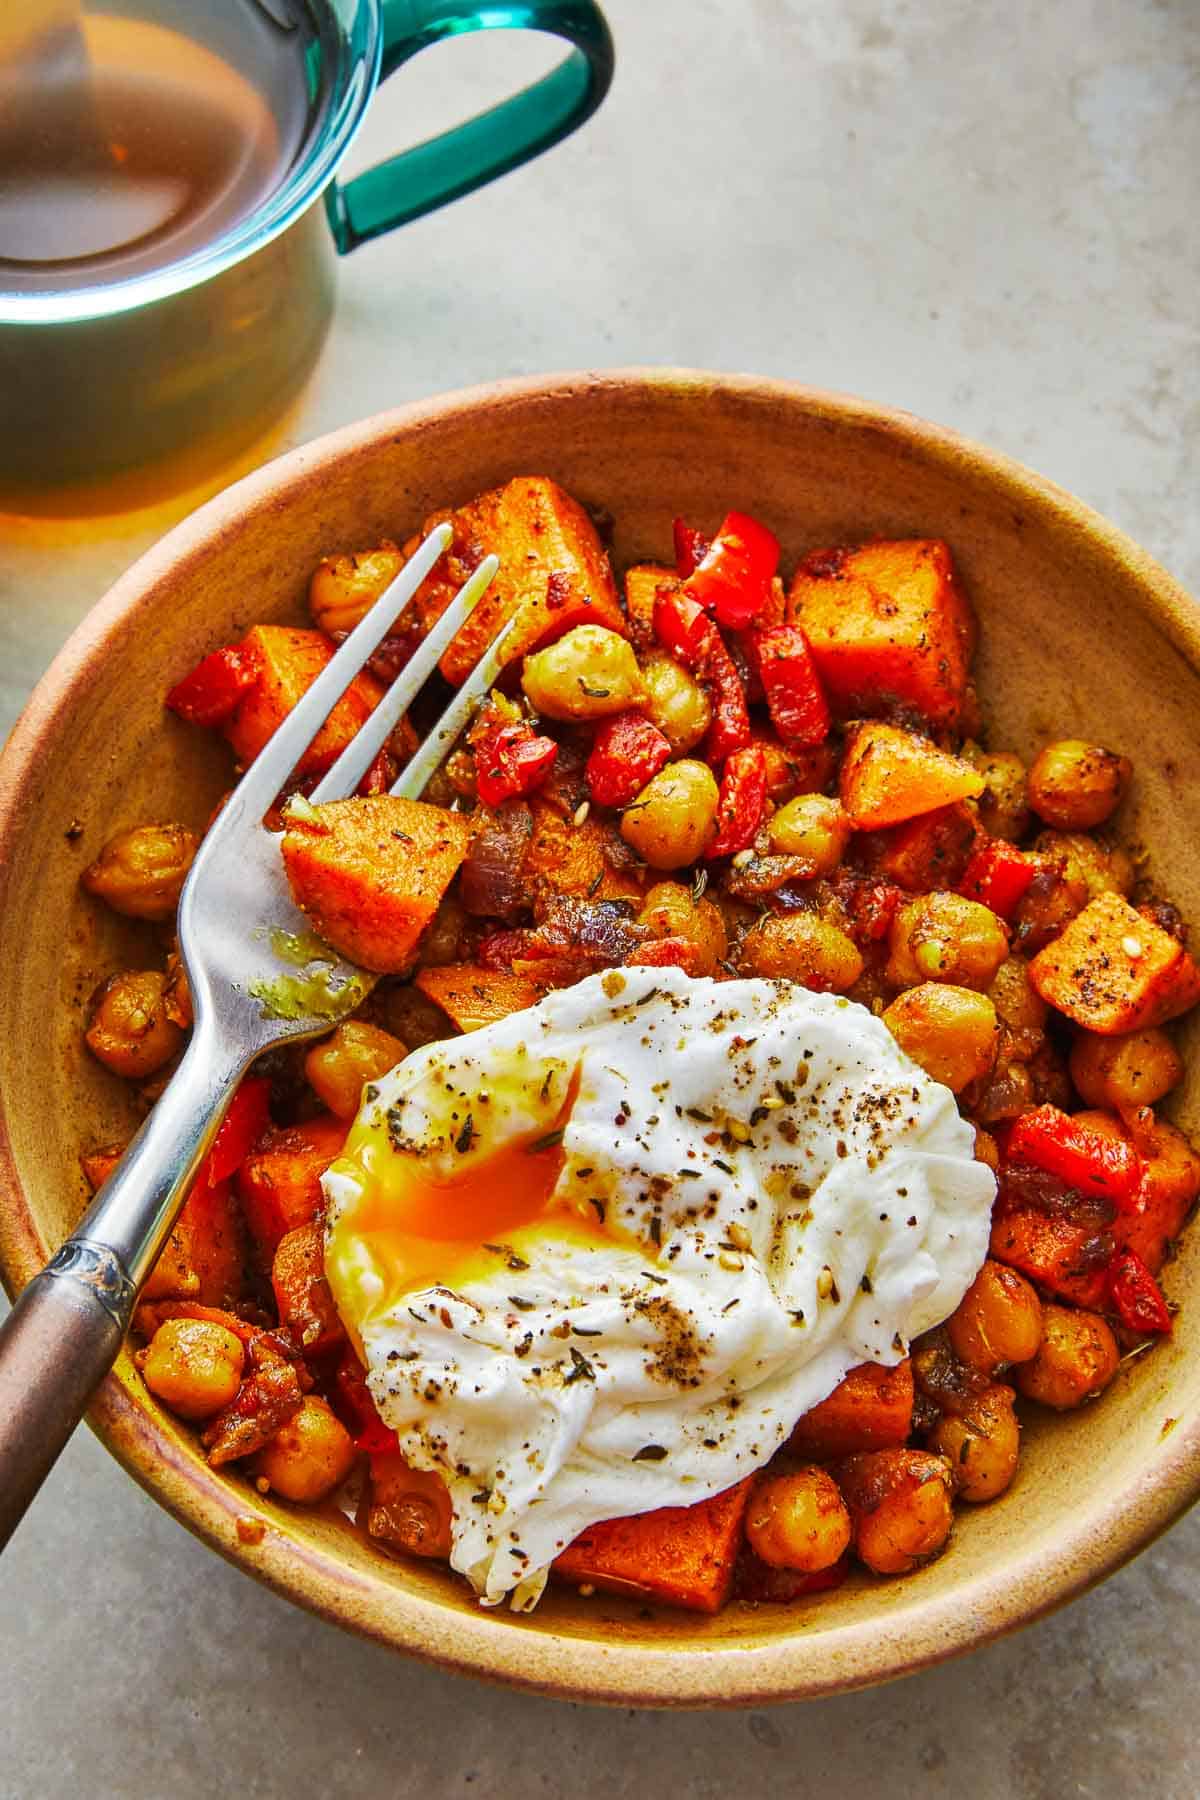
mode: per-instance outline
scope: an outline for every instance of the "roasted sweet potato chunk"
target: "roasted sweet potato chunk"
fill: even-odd
[[[345,1335],[325,1273],[323,1249],[323,1227],[318,1220],[286,1232],[277,1247],[272,1264],[271,1280],[281,1323],[287,1327],[305,1354],[319,1356],[340,1343]]]
[[[984,787],[984,777],[963,760],[944,751],[925,738],[886,723],[865,722],[849,734],[840,775],[841,802],[857,829],[869,831],[895,825],[979,794]]]
[[[564,1580],[664,1602],[698,1612],[716,1613],[728,1598],[743,1534],[744,1515],[753,1482],[750,1477],[724,1492],[688,1507],[670,1507],[589,1527],[554,1562],[555,1573]]]
[[[619,835],[610,824],[592,815],[577,826],[571,817],[564,817],[549,802],[533,797],[533,832],[526,852],[523,872],[534,893],[581,896],[596,899],[632,899],[640,902],[643,883],[631,868],[627,871],[619,866],[621,859],[633,862]]]
[[[399,1452],[384,1452],[371,1455],[370,1487],[362,1518],[369,1536],[389,1549],[420,1557],[447,1561],[451,1548],[452,1505],[446,1485],[437,1473],[412,1468]]]
[[[830,1395],[797,1421],[788,1448],[797,1455],[816,1461],[830,1461],[858,1452],[904,1445],[911,1430],[914,1390],[911,1362],[906,1358],[894,1367],[867,1363],[852,1369]]]
[[[1058,936],[1034,957],[1029,968],[1034,986],[1045,1001],[1079,1025],[1101,1035],[1115,1035],[1159,1025],[1183,1013],[1200,1000],[1200,971],[1181,942],[1116,892],[1104,892],[1089,903]]]
[[[899,705],[914,708],[933,723],[954,725],[962,713],[975,632],[971,608],[957,581],[949,548],[940,540],[879,541],[858,548],[818,551],[803,559],[788,594],[788,617],[803,627],[828,698],[842,718],[874,713]]]
[[[257,663],[258,676],[223,729],[241,762],[251,762],[332,658],[334,645],[324,633],[316,630],[260,624],[251,630],[244,641]],[[384,689],[369,675],[361,672],[334,706],[295,768],[298,774],[318,773],[330,767],[381,699]]]
[[[487,969],[475,964],[458,963],[420,970],[413,984],[444,1010],[460,1031],[466,1032],[478,1029],[535,1004],[548,990],[530,977],[521,974]]]
[[[272,1131],[248,1157],[238,1172],[236,1184],[246,1223],[265,1260],[270,1261],[284,1235],[310,1222],[324,1202],[319,1178],[342,1149],[349,1127],[348,1122],[325,1114],[304,1124]]]
[[[333,801],[308,809],[307,817],[290,819],[281,847],[292,896],[313,922],[316,931],[348,958],[375,972],[399,972],[410,962],[418,941],[465,856],[469,840],[468,825],[460,815],[430,804],[383,795]]]
[[[245,1241],[241,1218],[228,1181],[194,1187],[143,1290],[144,1298],[185,1297],[211,1306],[224,1307],[239,1297],[243,1286]]]
[[[509,663],[580,624],[597,624],[624,633],[627,629],[609,562],[595,528],[583,507],[548,477],[523,475],[451,512],[440,511],[425,522],[425,532],[447,520],[455,533],[448,553],[422,586],[415,603],[427,628],[443,612],[457,590],[488,553],[497,554],[501,566],[491,586],[452,641],[439,666],[447,680],[459,685],[466,678],[502,625],[516,614],[518,621],[504,648],[504,660]],[[406,545],[406,555],[415,551],[419,538]]]

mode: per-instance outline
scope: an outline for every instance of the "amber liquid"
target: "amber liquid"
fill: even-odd
[[[0,293],[61,292],[128,279],[186,259],[228,233],[278,187],[304,143],[312,118],[303,60],[312,35],[299,0],[110,0],[102,9],[77,0],[16,0],[16,14],[4,21],[9,0],[0,0]]]

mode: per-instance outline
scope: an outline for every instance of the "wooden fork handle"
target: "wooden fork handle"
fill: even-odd
[[[8,1318],[0,1326],[0,1550],[4,1547],[85,1412],[96,1389],[111,1368],[121,1344],[133,1289],[113,1253],[83,1240],[71,1240],[18,1297]]]

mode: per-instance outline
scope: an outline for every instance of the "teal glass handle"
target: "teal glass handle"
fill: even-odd
[[[431,43],[483,29],[530,29],[565,37],[575,48],[544,78],[467,122],[395,156],[342,185],[334,183],[326,193],[327,211],[338,251],[346,254],[362,243],[467,194],[541,153],[574,131],[597,109],[611,82],[614,60],[612,38],[603,15],[592,0],[529,0],[524,4],[463,6],[451,0],[382,0],[384,40],[381,73],[382,80]]]

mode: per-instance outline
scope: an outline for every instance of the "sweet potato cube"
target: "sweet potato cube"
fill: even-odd
[[[438,512],[425,522],[425,532],[446,520],[455,532],[449,551],[423,585],[415,601],[426,628],[440,616],[455,593],[487,553],[496,554],[501,567],[488,590],[450,644],[439,666],[446,679],[458,685],[464,681],[503,624],[517,614],[519,619],[503,650],[508,664],[580,624],[594,623],[626,634],[627,629],[608,558],[587,511],[553,481],[543,476],[522,476],[450,513]],[[410,555],[419,537],[405,547]]]
[[[1177,1238],[1200,1193],[1200,1154],[1177,1127],[1156,1117],[1151,1108],[1143,1108],[1128,1125],[1111,1113],[1095,1109],[1075,1114],[1078,1123],[1094,1131],[1133,1143],[1142,1161],[1142,1178],[1137,1198],[1138,1210],[1120,1213],[1111,1227],[1118,1249],[1134,1250],[1155,1275],[1162,1268],[1171,1241]]]
[[[1116,892],[1098,894],[1030,963],[1030,976],[1039,996],[1077,1024],[1101,1035],[1116,1035],[1163,1024],[1200,1001],[1200,971],[1180,941],[1158,925],[1148,911],[1139,911]]]
[[[281,1323],[288,1327],[296,1341],[307,1355],[321,1355],[341,1342],[345,1335],[325,1273],[324,1260],[324,1231],[320,1220],[315,1220],[286,1233],[277,1247],[272,1264],[271,1280]]]
[[[629,899],[640,902],[643,884],[632,868],[625,870],[618,865],[629,858],[628,849],[611,824],[592,814],[579,826],[569,817],[564,818],[551,804],[535,795],[532,801],[533,829],[522,867],[532,891],[552,895],[586,896],[591,899]]]
[[[548,990],[527,976],[506,971],[495,971],[475,964],[459,963],[427,968],[418,972],[412,984],[442,1008],[461,1032],[473,1031],[535,1004]]]
[[[858,830],[872,830],[895,825],[981,794],[985,778],[965,761],[942,750],[927,739],[889,724],[869,721],[854,728],[848,737],[840,775],[840,800]]]
[[[788,595],[788,617],[802,626],[831,706],[842,717],[862,716],[900,705],[912,707],[935,724],[956,724],[968,690],[969,665],[975,639],[972,610],[958,583],[948,545],[938,539],[872,542],[859,548],[819,551],[803,559]]]
[[[241,1215],[227,1180],[213,1185],[197,1186],[189,1196],[143,1290],[143,1298],[186,1297],[211,1306],[224,1307],[235,1301],[242,1292],[245,1268],[245,1243]]]
[[[914,1391],[911,1363],[907,1358],[894,1367],[866,1363],[853,1369],[826,1399],[800,1418],[789,1442],[789,1450],[810,1461],[830,1461],[858,1452],[904,1445],[911,1431]]]
[[[241,700],[223,731],[241,762],[250,763],[330,661],[334,652],[333,642],[320,631],[260,624],[251,630],[244,641],[258,662],[259,678]],[[298,774],[317,773],[329,768],[382,698],[384,690],[369,674],[360,673],[335,705],[295,767]]]
[[[285,1234],[311,1222],[324,1203],[320,1177],[342,1150],[350,1124],[327,1113],[298,1126],[272,1130],[242,1164],[235,1181],[246,1223],[265,1260],[269,1263]]]
[[[469,839],[468,824],[459,814],[425,803],[383,795],[332,801],[311,809],[309,817],[289,819],[281,849],[293,899],[312,921],[316,931],[346,957],[368,969],[383,973],[401,971],[410,961],[418,941],[465,856]]]
[[[554,1562],[555,1575],[574,1584],[587,1584],[704,1613],[717,1613],[730,1595],[737,1556],[742,1543],[744,1515],[752,1484],[750,1477],[724,1492],[688,1507],[670,1507],[631,1517],[604,1522],[586,1529]]]
[[[672,592],[682,584],[674,569],[657,564],[640,564],[629,568],[625,575],[625,599],[630,635],[636,647],[642,651],[654,645],[653,616],[654,603],[660,588],[665,587]]]

